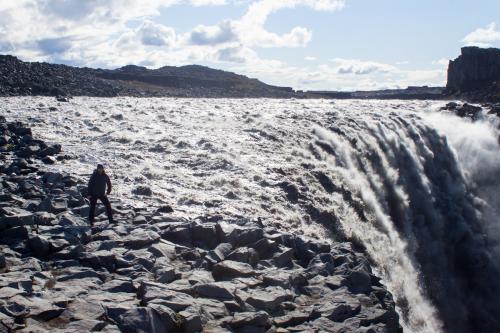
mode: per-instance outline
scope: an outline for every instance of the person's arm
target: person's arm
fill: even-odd
[[[107,192],[108,196],[111,192],[112,187],[110,179],[108,175],[106,174],[107,190]]]
[[[96,175],[92,174],[89,180],[87,191],[87,195],[90,196],[92,195],[94,187],[95,181],[95,176]]]

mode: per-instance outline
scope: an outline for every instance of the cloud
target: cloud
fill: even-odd
[[[230,47],[218,50],[215,55],[216,60],[225,62],[236,63],[245,63],[253,61],[259,58],[257,54],[251,49],[247,47],[240,46]]]
[[[195,6],[216,6],[223,5],[227,4],[226,0],[191,0],[191,4]]]
[[[67,37],[61,38],[48,38],[37,41],[37,46],[43,53],[48,54],[60,54],[65,52],[70,49],[72,45],[71,38]]]
[[[232,22],[228,20],[225,20],[214,26],[210,26],[200,25],[196,27],[190,32],[189,37],[189,43],[196,45],[215,45],[229,42],[237,39],[237,34],[234,27]]]
[[[445,58],[440,58],[442,59],[435,60],[430,63],[433,65],[445,66],[447,67],[449,63],[449,59]]]
[[[335,70],[337,74],[341,74],[364,75],[376,72],[386,73],[396,71],[399,69],[391,65],[370,61],[364,61],[357,59],[350,59],[336,58],[331,60],[335,65]]]
[[[500,31],[496,31],[496,23],[492,22],[484,28],[479,28],[465,36],[462,41],[467,45],[473,46],[477,46],[486,47],[491,46],[492,43],[500,41]]]
[[[271,31],[266,25],[269,16],[281,10],[298,8],[317,11],[336,11],[344,7],[344,1],[336,0],[259,0],[250,2],[246,0],[150,0],[141,1],[131,0],[28,0],[0,1],[0,51],[16,54],[26,61],[54,61],[94,67],[117,67],[129,64],[134,64],[151,67],[197,63],[225,69],[260,79],[267,83],[291,86],[298,89],[324,89],[347,90],[391,88],[426,84],[439,85],[445,82],[445,68],[437,67],[432,70],[403,70],[395,66],[369,60],[336,58],[324,65],[312,56],[306,57],[303,66],[293,66],[276,59],[262,58],[259,53],[262,48],[306,47],[313,37],[313,32],[309,27],[293,26],[284,33]],[[158,16],[161,10],[177,4],[189,4],[195,6],[209,6],[239,4],[246,6],[246,10],[242,17],[222,20],[214,25],[197,25],[186,31],[177,31],[172,27],[159,23]],[[191,10],[203,10],[198,7]]]
[[[176,34],[173,28],[158,24],[149,20],[145,20],[136,32],[142,44],[150,46],[171,46],[175,44],[176,40]]]

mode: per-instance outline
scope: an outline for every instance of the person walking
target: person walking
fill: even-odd
[[[106,173],[102,164],[98,164],[91,177],[88,184],[88,194],[90,202],[89,221],[92,226],[94,222],[95,211],[96,205],[98,199],[103,203],[106,209],[106,213],[109,221],[111,224],[113,222],[112,209],[109,201],[107,196],[111,193],[112,188],[110,178]]]

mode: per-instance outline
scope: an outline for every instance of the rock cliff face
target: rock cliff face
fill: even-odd
[[[448,78],[447,87],[448,91],[452,93],[459,92],[463,93],[483,89],[488,89],[500,82],[500,49],[493,48],[463,47],[461,50],[461,54],[457,59],[450,61],[448,69]]]

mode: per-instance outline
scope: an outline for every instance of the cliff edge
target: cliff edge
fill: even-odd
[[[500,101],[500,49],[494,48],[462,47],[460,56],[454,60],[450,61],[448,71],[447,90],[449,94],[461,96],[471,100],[480,102],[487,101]]]

